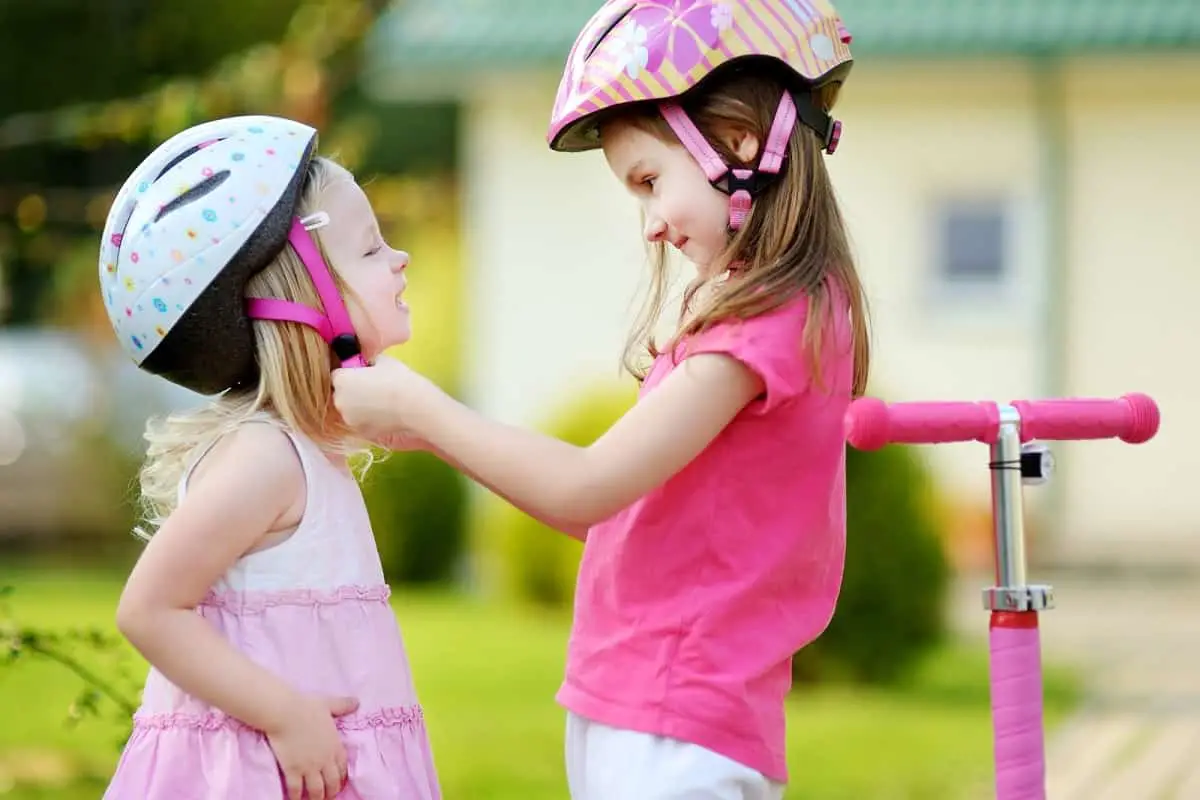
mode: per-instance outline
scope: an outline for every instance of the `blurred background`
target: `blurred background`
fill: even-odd
[[[146,666],[114,633],[114,603],[139,546],[130,533],[144,419],[203,399],[139,372],[119,354],[97,290],[97,240],[112,197],[126,175],[157,142],[200,120],[241,113],[281,114],[321,127],[321,151],[342,160],[365,183],[390,242],[409,251],[415,338],[397,353],[485,413],[587,444],[632,404],[634,387],[618,373],[620,347],[646,274],[636,210],[596,154],[550,154],[543,137],[561,68],[574,37],[600,0],[6,0],[0,13],[0,798],[99,798],[120,749]],[[857,60],[837,110],[846,132],[830,162],[874,313],[874,393],[890,400],[1107,396],[1142,390],[1159,400],[1164,420],[1158,439],[1136,448],[1115,442],[1057,445],[1058,476],[1026,494],[1033,577],[1055,584],[1060,606],[1043,618],[1052,798],[1200,798],[1200,663],[1200,508],[1190,481],[1200,472],[1199,423],[1183,414],[1200,383],[1186,353],[1200,338],[1200,236],[1193,193],[1200,177],[1200,1],[1185,0],[842,0]],[[797,657],[788,735],[796,799],[931,800],[990,797],[992,749],[981,589],[992,579],[987,454],[978,444],[849,454],[849,551],[843,600],[827,634]],[[399,453],[370,472],[364,487],[424,703],[447,798],[565,798],[558,689],[579,547],[471,486],[431,456]]]

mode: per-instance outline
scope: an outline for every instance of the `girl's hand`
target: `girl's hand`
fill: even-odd
[[[381,355],[373,366],[354,368],[337,369],[332,372],[334,404],[346,424],[371,440],[384,443],[388,440],[400,442],[422,440],[418,427],[421,414],[443,394],[433,383],[398,360]]]
[[[307,800],[333,800],[344,786],[347,776],[347,754],[332,719],[357,710],[358,702],[350,698],[333,698],[310,696],[301,696],[291,707],[288,714],[274,730],[264,731],[282,772],[286,787],[288,800],[302,800],[307,790]]]

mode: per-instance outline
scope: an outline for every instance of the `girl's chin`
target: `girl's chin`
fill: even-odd
[[[389,336],[380,351],[408,343],[412,336],[412,331],[406,319],[403,325],[397,327],[392,336]]]

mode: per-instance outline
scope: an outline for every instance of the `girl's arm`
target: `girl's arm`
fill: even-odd
[[[268,424],[251,424],[242,427],[216,445],[195,473],[183,502],[150,541],[128,579],[117,610],[117,626],[135,648],[169,680],[184,691],[259,730],[272,731],[297,699],[296,691],[232,647],[195,609],[211,585],[245,552],[282,521],[298,518],[296,507],[303,508],[304,473],[291,443],[284,432]]]
[[[762,377],[740,361],[725,354],[707,353],[689,357],[590,447],[578,447],[541,434],[489,420],[438,390],[428,402],[418,404],[409,412],[420,416],[412,424],[437,453],[513,504],[540,519],[554,519],[585,529],[621,510],[674,475],[700,453],[749,402],[764,392]]]

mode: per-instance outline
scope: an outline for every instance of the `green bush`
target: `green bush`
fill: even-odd
[[[949,579],[949,569],[933,507],[931,481],[917,451],[911,447],[891,446],[867,453],[847,447],[847,550],[844,580],[835,615],[824,634],[794,658],[793,673],[799,683],[842,677],[858,682],[887,683],[897,679],[940,640],[945,628],[944,608]]]
[[[571,605],[582,548],[580,541],[552,530],[498,498],[488,496],[480,516],[482,531],[478,539],[483,547],[494,554],[493,561],[502,590],[507,596],[542,607],[564,609]],[[592,387],[578,400],[569,404],[542,427],[545,432],[570,443],[583,446],[594,442],[633,405],[637,393],[632,385],[604,383]]]
[[[423,452],[396,452],[372,466],[365,476],[363,488],[385,575],[391,584],[428,584],[446,582],[453,578],[465,545],[466,523],[466,480],[455,470],[433,455]]]

